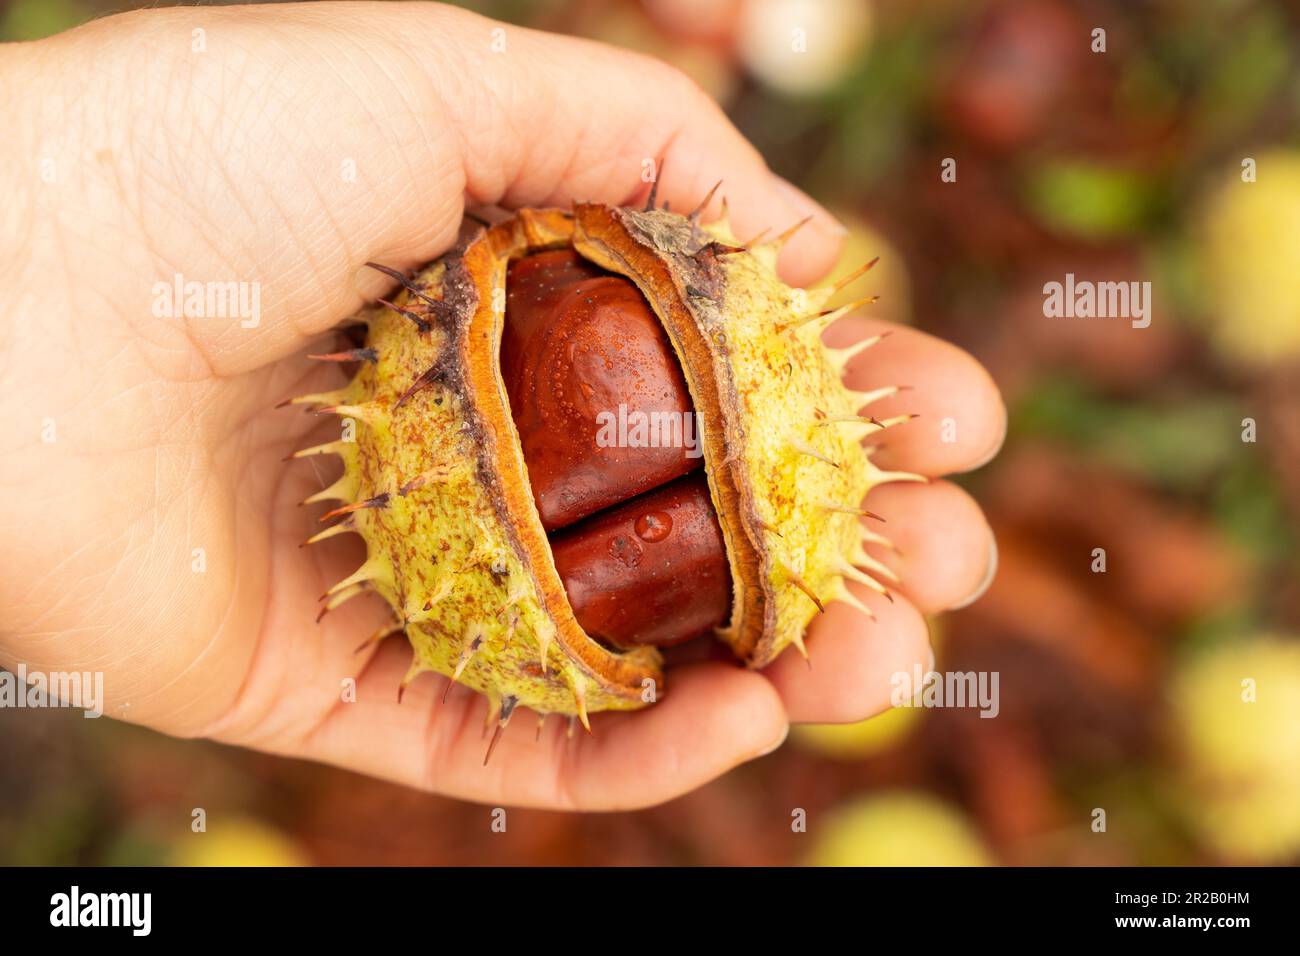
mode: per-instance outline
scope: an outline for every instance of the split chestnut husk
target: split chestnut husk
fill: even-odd
[[[775,274],[779,239],[743,249],[724,219],[714,225],[650,206],[642,210],[579,203],[571,211],[526,209],[491,227],[467,218],[455,248],[409,277],[378,265],[401,284],[397,293],[356,316],[366,326],[365,346],[342,354],[358,360],[354,378],[339,391],[294,399],[353,421],[340,439],[296,455],[335,454],[343,460],[343,476],[315,497],[342,503],[325,517],[338,521],[311,540],[348,532],[362,536],[369,556],[355,572],[329,590],[323,611],[365,592],[384,597],[415,653],[403,687],[425,670],[443,674],[489,698],[489,719],[503,726],[517,707],[587,719],[591,711],[638,709],[667,693],[658,647],[711,633],[748,666],[761,667],[802,638],[809,621],[832,600],[861,604],[844,583],[853,580],[883,593],[892,574],[863,549],[880,538],[862,522],[862,499],[875,484],[917,477],[877,470],[859,442],[881,426],[864,408],[895,389],[854,393],[839,380],[848,360],[875,339],[839,351],[823,345],[824,327],[860,303],[824,311],[836,288],[791,290]],[[640,444],[635,427],[618,424],[622,415],[659,413],[679,443]]]

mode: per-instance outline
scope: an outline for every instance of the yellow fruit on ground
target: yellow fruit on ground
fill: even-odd
[[[892,708],[884,713],[867,720],[848,724],[802,724],[792,728],[792,739],[799,748],[839,760],[849,761],[862,759],[885,750],[904,738],[915,725],[922,712],[920,708]]]
[[[1186,817],[1209,846],[1224,857],[1239,862],[1278,863],[1300,855],[1300,640],[1263,634],[1202,653],[1181,665],[1171,684],[1171,710],[1184,765],[1181,806]]]
[[[919,792],[900,791],[861,799],[837,808],[821,824],[810,820],[809,830],[815,835],[816,844],[805,862],[814,866],[987,866],[993,862],[984,844],[960,812],[930,795]]]
[[[168,861],[169,865],[189,867],[268,867],[309,866],[311,861],[296,843],[277,829],[252,818],[238,817],[226,821],[212,820],[206,832],[190,833],[173,843]]]
[[[1300,358],[1300,151],[1272,151],[1256,157],[1255,182],[1245,182],[1235,174],[1212,195],[1204,213],[1197,253],[1198,272],[1203,278],[1211,341],[1225,358],[1246,364],[1262,365]]]

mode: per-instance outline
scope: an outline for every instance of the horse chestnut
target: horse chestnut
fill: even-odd
[[[703,459],[686,442],[622,447],[602,441],[602,421],[633,419],[690,422],[694,413],[682,372],[663,327],[633,283],[584,261],[571,250],[557,250],[518,259],[509,266],[501,367],[538,511],[550,539],[554,560],[578,623],[591,636],[619,647],[678,644],[724,623],[730,607],[730,580],[723,540],[702,474],[681,477],[701,468]]]
[[[393,621],[365,645],[400,632],[413,648],[412,661],[399,690],[430,670],[486,696],[495,741],[518,706],[587,723],[591,711],[638,709],[667,694],[663,646],[709,631],[738,661],[761,668],[801,638],[812,617],[831,601],[861,604],[846,581],[885,591],[875,575],[888,572],[863,547],[883,539],[860,524],[861,500],[874,485],[917,477],[876,469],[858,442],[883,426],[863,408],[895,390],[849,391],[839,379],[848,361],[878,337],[838,350],[823,344],[823,329],[858,304],[827,308],[836,293],[870,266],[828,287],[793,290],[775,272],[777,252],[789,233],[743,245],[724,220],[704,225],[699,208],[686,216],[656,207],[653,194],[641,210],[580,202],[568,210],[523,209],[491,225],[469,216],[449,252],[411,274],[370,262],[401,289],[356,314],[367,331],[357,348],[315,356],[353,365],[352,379],[336,389],[290,400],[344,419],[341,436],[292,456],[337,455],[343,472],[309,500],[338,502],[321,520],[333,522],[308,542],[350,532],[366,541],[366,561],[322,595],[322,614],[362,594],[378,594],[391,608]],[[638,413],[682,422],[679,441],[636,441],[631,418]],[[619,418],[614,441],[601,428]],[[673,660],[700,648],[673,649]]]

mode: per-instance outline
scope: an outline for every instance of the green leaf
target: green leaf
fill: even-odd
[[[1147,177],[1137,171],[1076,159],[1048,160],[1029,172],[1025,189],[1025,202],[1042,223],[1057,233],[1084,239],[1103,239],[1130,234],[1139,230],[1147,222],[1155,207],[1155,187]]]

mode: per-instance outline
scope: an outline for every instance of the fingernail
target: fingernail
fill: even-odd
[[[989,541],[989,555],[986,573],[972,594],[967,598],[951,606],[949,610],[957,610],[967,607],[982,597],[991,585],[995,577],[998,565],[998,549],[995,537],[990,528]]]
[[[769,755],[781,747],[787,739],[789,732],[789,723],[785,724],[781,733],[775,741],[763,750],[759,751],[756,757],[761,757]]]
[[[977,462],[965,470],[966,473],[977,470],[990,462],[1001,450],[1006,440],[1008,425],[1008,416],[1005,409],[1005,404],[1003,404],[1002,427],[998,437],[986,454],[981,457]]]
[[[848,229],[828,212],[823,206],[787,180],[775,174],[771,174],[774,185],[792,211],[794,222],[808,216],[814,217],[811,225],[834,238],[842,238],[848,234]]]

